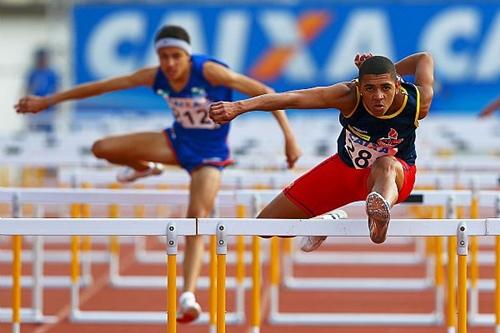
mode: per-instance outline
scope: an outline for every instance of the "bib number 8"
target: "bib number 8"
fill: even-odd
[[[371,159],[372,155],[369,151],[365,150],[361,150],[359,151],[358,152],[358,157],[354,158],[354,160],[353,160],[355,164],[358,168],[366,168],[369,164],[369,160]]]
[[[347,140],[345,147],[354,164],[357,169],[367,168],[370,164],[370,159],[372,158],[373,154],[367,150],[361,149],[356,151],[356,150],[352,141],[351,140]]]

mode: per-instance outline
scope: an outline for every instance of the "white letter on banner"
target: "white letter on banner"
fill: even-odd
[[[206,46],[199,14],[191,11],[169,11],[158,24],[157,31],[164,25],[177,25],[183,27],[188,33],[190,37],[193,53],[206,53]],[[154,45],[153,38],[151,36],[151,42],[148,48],[143,66],[158,66],[158,59]]]
[[[477,75],[477,79],[481,81],[486,80],[500,80],[500,10],[492,22],[488,35],[485,37],[478,61]]]
[[[475,67],[471,55],[465,52],[459,54],[453,50],[453,43],[459,38],[467,38],[471,39],[479,36],[479,16],[477,11],[471,8],[465,8],[461,7],[445,11],[432,19],[422,33],[421,45],[421,49],[429,51],[433,55],[436,66],[436,71],[449,80],[456,81],[469,79]]]
[[[132,54],[125,57],[118,54],[117,49],[122,42],[127,41],[132,42],[136,41],[140,42],[144,38],[145,28],[145,18],[140,13],[128,11],[112,14],[94,29],[88,40],[88,45],[86,48],[85,59],[87,59],[89,70],[95,78],[100,78],[119,75],[131,72],[136,69],[139,60],[137,55]]]
[[[348,79],[357,72],[354,62],[355,53],[365,53],[370,52],[377,55],[382,55],[394,60],[393,44],[391,40],[391,31],[387,16],[383,11],[375,10],[360,10],[354,12],[349,18],[342,30],[336,46],[328,59],[325,70],[326,80],[331,81],[335,81]]]
[[[258,20],[268,35],[272,44],[270,47],[283,47],[293,49],[293,54],[289,59],[283,70],[283,76],[293,81],[297,81],[302,82],[307,80],[310,81],[315,79],[316,72],[316,68],[310,54],[303,41],[295,19],[289,12],[281,11],[266,11],[258,16]]]
[[[218,19],[217,33],[214,43],[214,53],[217,58],[227,63],[230,68],[238,72],[243,72],[244,61],[247,50],[250,21],[248,14],[241,11],[228,11],[226,12],[222,12]]]

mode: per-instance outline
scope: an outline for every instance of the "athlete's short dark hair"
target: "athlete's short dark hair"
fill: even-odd
[[[155,43],[159,40],[165,38],[174,38],[182,40],[190,44],[190,37],[186,30],[183,28],[179,26],[173,25],[163,25],[157,32],[154,39]]]
[[[363,62],[359,69],[359,80],[361,80],[364,75],[369,74],[379,75],[384,74],[390,74],[391,78],[395,80],[397,79],[396,69],[394,64],[391,60],[386,57],[382,56],[372,56]]]

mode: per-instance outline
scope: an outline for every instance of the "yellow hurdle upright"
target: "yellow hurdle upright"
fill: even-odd
[[[458,333],[467,333],[467,265],[468,245],[467,229],[465,223],[459,224],[457,235],[457,244],[458,266]]]
[[[217,226],[216,236],[217,248],[216,252],[217,254],[217,333],[225,333],[225,321],[226,299],[226,290],[225,286],[226,280],[226,263],[227,247],[227,243],[225,235],[225,227],[222,223]]]
[[[13,258],[12,267],[13,275],[12,298],[12,325],[13,333],[17,333],[20,332],[20,322],[21,318],[20,314],[21,310],[21,272],[22,274],[21,261],[22,237],[23,236],[17,235],[12,237],[12,244]]]
[[[209,275],[209,320],[210,332],[212,332],[216,329],[217,319],[217,263],[216,248],[217,250],[216,237],[214,236],[210,236],[210,252]]]
[[[177,235],[175,225],[171,224],[167,227],[167,333],[176,333],[176,327],[177,323],[176,319],[177,311],[176,304],[177,300],[176,269],[177,262],[176,261],[177,249],[178,251]]]
[[[252,332],[259,332],[261,319],[260,314],[260,305],[261,301],[260,299],[261,281],[260,258],[260,238],[257,236],[253,236],[252,241],[252,254],[253,258],[252,265],[252,276],[253,284],[252,289],[251,318],[250,323]]]

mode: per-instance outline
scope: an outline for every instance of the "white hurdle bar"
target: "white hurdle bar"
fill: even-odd
[[[168,259],[168,282],[175,282],[170,275],[172,268],[175,274],[175,260],[171,261],[171,255],[175,256],[177,252],[177,236],[181,235],[186,236],[197,234],[196,219],[117,219],[103,218],[99,219],[79,218],[58,218],[46,219],[24,218],[7,218],[1,220],[0,234],[14,236],[18,244],[14,252],[15,259],[13,277],[13,304],[12,315],[13,333],[19,333],[21,320],[20,305],[20,296],[21,290],[19,278],[21,274],[20,257],[20,249],[21,235],[54,235],[77,236],[81,235],[96,236],[110,235],[118,236],[131,235],[129,236],[144,235],[167,236],[168,240],[166,255]],[[169,332],[175,332],[176,322],[175,318],[176,312],[176,283],[168,284],[168,315],[161,311],[80,311],[79,306],[79,287],[77,281],[78,277],[72,272],[73,282],[71,292],[71,320],[75,322],[120,323],[167,323]],[[78,252],[72,254],[78,256]]]
[[[308,220],[264,219],[260,220],[250,219],[198,219],[199,223],[198,230],[199,234],[212,234],[215,228],[223,227],[227,236],[232,235],[290,236],[315,236],[320,235],[349,237],[356,236],[369,238],[365,220],[354,220],[350,219],[330,221],[316,219]],[[443,219],[439,220],[433,219],[426,220],[412,219],[394,219],[391,223],[388,234],[389,237],[428,236],[459,236],[458,255],[467,256],[467,235],[490,235],[494,232],[500,232],[500,227],[495,227],[495,223],[500,223],[500,219]],[[283,314],[278,312],[278,303],[271,304],[270,322],[274,324],[329,325],[366,325],[370,324],[385,325],[432,325],[442,323],[442,317],[435,314],[395,314],[391,313],[363,314],[334,314],[328,313],[318,314],[296,313]],[[459,298],[458,315],[459,319],[458,332],[465,332],[466,324],[466,294],[461,293]],[[459,286],[465,289],[464,280],[466,276],[466,261],[459,260]],[[252,308],[254,312],[260,310],[259,298],[254,296]],[[259,322],[252,322],[252,332],[259,332]]]
[[[32,199],[29,197],[35,193],[40,197],[40,194],[48,194],[43,196],[42,202],[50,202],[51,200],[60,201],[75,202],[75,199],[68,197],[72,191],[77,192],[84,197],[93,192],[104,196],[107,191],[116,196],[121,196],[118,194],[124,190],[117,191],[109,190],[79,190],[69,189],[61,195],[59,188],[57,193],[49,193],[51,190],[43,189],[16,189],[19,197],[28,198],[27,202]],[[468,205],[470,202],[471,195],[470,191],[416,191],[411,201],[429,204],[434,204],[441,203],[443,199],[450,196],[454,196],[457,204]],[[493,202],[498,196],[498,192],[492,191],[481,191],[479,194],[481,204],[489,201]],[[250,191],[237,191],[237,200],[248,200],[255,197],[255,191]],[[267,199],[274,197],[276,191],[262,191],[261,196]],[[131,199],[130,193],[123,193],[125,198]],[[231,193],[228,200],[234,200],[234,192]],[[116,203],[116,198],[108,200]],[[148,203],[151,203],[151,198],[141,200],[148,200]],[[165,191],[159,191],[160,193],[165,194]],[[133,193],[138,194],[135,190]],[[102,196],[99,200],[103,200]],[[96,198],[94,195],[92,198]],[[86,200],[92,200],[88,198]]]
[[[391,290],[418,290],[427,289],[433,286],[432,276],[422,279],[403,278],[399,279],[364,278],[297,278],[292,276],[293,263],[308,264],[337,264],[347,263],[350,254],[346,254],[318,253],[305,253],[297,252],[291,258],[284,256],[285,268],[284,285],[290,289],[315,290],[321,289],[326,290],[344,289]],[[446,218],[456,218],[455,207],[459,205],[470,206],[472,198],[471,192],[466,190],[423,190],[413,192],[409,199],[398,205],[413,204],[421,204],[434,206],[441,205],[446,207],[447,214]],[[388,260],[393,259],[393,264],[414,264],[423,262],[425,256],[417,253],[410,256],[405,256],[401,253],[388,253],[386,258],[380,260],[373,255],[368,254],[366,258],[361,259],[365,265],[368,259],[377,264],[389,264]],[[500,196],[500,191],[480,191],[479,196],[479,202],[482,206],[495,207]],[[349,206],[355,206],[364,205],[359,201]],[[484,288],[481,283],[480,289]]]
[[[157,190],[137,190],[87,189],[79,189],[69,188],[65,189],[53,188],[2,188],[0,192],[0,202],[10,202],[14,196],[19,205],[26,203],[35,203],[39,204],[46,203],[71,204],[75,203],[118,204],[128,205],[135,204],[151,205],[168,203],[172,204],[187,203],[189,194],[186,190],[171,190],[167,191]],[[116,254],[110,253],[110,282],[112,286],[122,288],[160,288],[164,286],[165,281],[163,277],[140,276],[119,276],[119,259]],[[72,287],[73,283],[69,277],[43,277],[39,273],[30,280],[23,276],[22,283],[37,287],[32,292],[37,301],[32,304],[43,304],[43,286],[49,283],[53,286],[59,281],[61,287]],[[250,286],[250,278],[244,278],[242,282],[233,277],[227,277],[228,288],[233,288],[237,290],[238,299],[235,313],[231,313],[228,322],[233,323],[238,323],[244,320],[244,293],[244,289]],[[48,322],[53,319],[39,314],[43,312],[42,308],[23,310],[34,315],[25,315],[26,320],[36,322]],[[218,201],[223,205],[236,205],[234,191],[226,191],[219,194]],[[198,287],[207,289],[210,284],[208,277],[200,277],[197,282]],[[0,321],[9,317],[9,312],[0,308]],[[203,313],[198,323],[205,323],[208,319],[207,314]],[[255,200],[251,195],[245,197],[252,205]],[[9,281],[4,277],[4,285],[10,286]],[[183,283],[182,277],[177,277],[177,283]],[[79,278],[78,285],[82,284]]]
[[[312,236],[316,235],[369,238],[365,220],[355,220],[351,219],[328,221],[318,219],[308,220],[273,219],[223,219],[219,218],[205,219],[54,219],[5,218],[0,225],[0,234],[19,237],[23,235],[158,235],[168,234],[167,228],[175,226],[177,235],[211,235],[218,234],[218,240],[223,239],[216,230],[224,230],[224,236],[241,235],[282,236]],[[413,219],[394,219],[388,232],[388,237],[443,236],[458,236],[457,253],[459,257],[458,274],[459,295],[458,300],[458,333],[466,333],[467,321],[465,282],[467,274],[466,260],[468,243],[468,236],[483,236],[500,235],[500,219],[431,219],[427,220]],[[428,325],[441,323],[442,318],[429,317],[424,314],[419,315],[413,314],[343,314],[339,315],[331,314],[281,314],[276,311],[278,304],[272,304],[270,317],[271,323],[278,324],[294,322],[298,324],[338,324],[347,325],[374,324],[397,325]],[[17,301],[13,313],[13,333],[20,333],[19,309],[20,291],[18,280],[13,296]],[[117,316],[116,320],[122,322],[133,322],[148,319],[146,315],[135,317],[136,313],[118,312],[124,316]],[[99,316],[81,313],[73,306],[72,317],[78,321],[89,317],[93,320],[98,320]],[[223,310],[218,309],[218,332],[226,317]],[[14,265],[14,279],[19,278],[21,265]],[[218,297],[219,304],[225,303],[225,293],[219,292]],[[260,323],[252,322],[252,332],[258,332]],[[168,302],[173,308],[168,309],[169,316],[175,313],[175,306]],[[260,310],[260,304],[253,304],[252,310]],[[169,328],[169,332],[175,332],[175,321]],[[74,287],[71,292],[78,294],[78,288]],[[254,297],[253,302],[260,302],[260,297]],[[165,313],[160,313],[160,318],[165,321]],[[173,245],[171,237],[168,245]],[[77,294],[72,300],[77,299]]]

